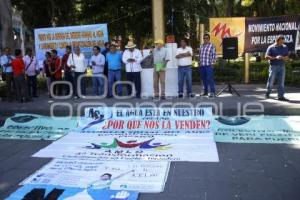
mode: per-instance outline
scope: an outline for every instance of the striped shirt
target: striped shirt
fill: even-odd
[[[211,43],[207,43],[209,44],[204,44],[200,45],[199,60],[200,67],[201,66],[209,66],[213,64],[215,62],[216,58],[216,50],[213,44]]]

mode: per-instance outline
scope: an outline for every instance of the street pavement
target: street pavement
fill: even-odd
[[[274,144],[243,144],[217,143],[220,163],[212,163],[172,162],[164,192],[153,194],[141,194],[139,198],[141,200],[263,200],[300,200],[300,145]],[[102,102],[109,106],[113,106],[131,103],[137,106],[152,102],[159,106],[173,106],[182,102],[191,104],[195,106],[203,106],[213,102],[217,106],[214,110],[215,114],[236,115],[240,107],[247,108],[250,103],[254,110],[251,114],[262,114],[257,110],[261,104],[265,115],[300,115],[300,88],[288,87],[286,96],[292,102],[279,102],[274,99],[264,100],[264,85],[238,85],[236,87],[243,97],[232,96],[226,93],[217,98],[213,99],[198,97],[191,99],[170,99],[158,101],[146,99],[114,100],[116,99],[90,100],[81,99],[57,100],[50,99],[44,94],[32,102],[24,104],[0,102],[1,123],[8,117],[16,113],[33,113],[45,115],[49,115],[51,105],[58,102],[71,103],[74,116],[79,106]],[[32,158],[32,154],[51,143],[51,141],[11,140],[0,140],[0,199],[3,199],[18,188],[18,183],[50,161],[52,159]],[[65,107],[57,106],[55,113],[59,115],[66,115],[69,110]],[[200,91],[200,87],[195,86],[195,92]],[[217,86],[219,91],[223,86]],[[276,98],[275,94],[271,97]]]

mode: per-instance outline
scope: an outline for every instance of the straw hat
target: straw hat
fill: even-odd
[[[155,41],[155,44],[164,44],[164,41],[161,39],[159,39]]]
[[[128,41],[127,45],[124,47],[128,49],[135,48],[136,46],[132,41]]]

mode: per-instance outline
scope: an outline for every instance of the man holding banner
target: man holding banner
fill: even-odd
[[[269,46],[266,52],[266,59],[269,60],[270,65],[269,68],[269,75],[267,85],[267,91],[265,96],[267,100],[268,99],[270,98],[270,94],[275,80],[277,77],[278,83],[278,100],[281,101],[290,101],[284,97],[284,92],[285,72],[285,62],[288,58],[288,47],[284,44],[285,38],[284,40],[284,36],[280,35],[281,36],[278,36],[275,43]]]

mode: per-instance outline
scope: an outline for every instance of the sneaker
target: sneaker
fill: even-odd
[[[283,101],[288,102],[290,100],[284,97],[280,97],[279,96],[278,101]]]
[[[179,94],[178,97],[179,98],[183,98],[183,94]]]
[[[164,96],[163,94],[161,97],[161,100],[165,100],[166,98],[165,94]]]
[[[195,94],[191,93],[190,95],[189,93],[189,98],[194,98],[195,96]]]
[[[208,96],[208,93],[207,92],[203,92],[205,93],[201,94],[201,96]]]
[[[270,95],[269,94],[265,94],[265,99],[269,99],[270,97]]]
[[[210,93],[209,98],[215,98],[217,96],[213,93]]]
[[[75,99],[76,99],[80,98],[77,96],[72,97]]]

